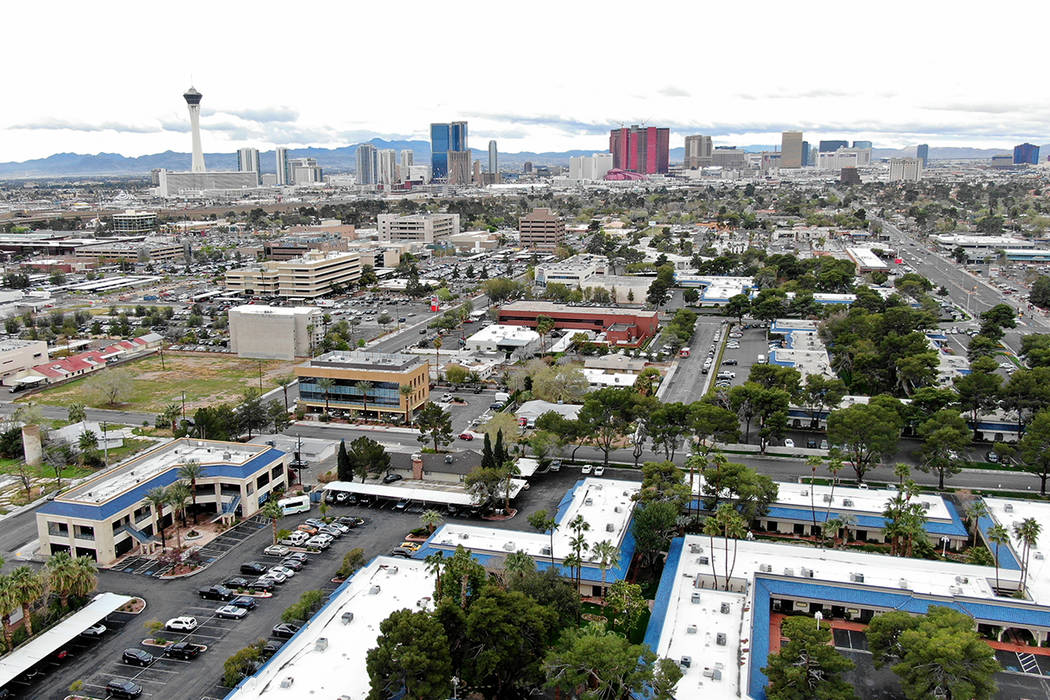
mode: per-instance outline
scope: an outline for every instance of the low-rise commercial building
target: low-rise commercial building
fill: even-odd
[[[158,173],[158,181],[157,194],[165,198],[199,194],[212,191],[237,191],[258,188],[258,174],[253,172],[222,171],[192,172],[183,171],[179,172],[162,169]]]
[[[87,556],[104,565],[133,550],[137,544],[148,550],[161,528],[172,525],[175,516],[170,507],[155,510],[146,499],[150,489],[167,486],[179,480],[178,469],[188,462],[200,463],[204,473],[196,482],[196,503],[199,512],[244,517],[253,516],[276,488],[284,488],[287,483],[287,453],[267,446],[182,438],[164,444],[108,470],[65,492],[39,509],[36,514],[40,549],[45,555],[65,551],[74,556]]]
[[[856,264],[858,272],[862,273],[875,272],[887,272],[889,267],[879,256],[875,254],[871,248],[857,247],[846,247],[846,255]]]
[[[554,251],[565,242],[565,226],[563,220],[548,208],[535,208],[528,214],[519,219],[519,234],[521,247],[545,251]]]
[[[185,253],[182,245],[176,242],[168,240],[153,239],[142,241],[116,241],[99,243],[78,247],[75,252],[75,258],[82,260],[93,260],[97,262],[128,262],[132,263],[161,262],[166,262],[183,258]]]
[[[594,307],[580,307],[541,301],[518,301],[502,306],[499,311],[499,323],[527,326],[535,329],[539,316],[551,317],[556,329],[593,331],[604,334],[604,341],[614,345],[634,346],[655,335],[658,328],[659,314],[655,311]]]
[[[386,242],[406,242],[424,244],[431,244],[442,241],[460,232],[460,218],[458,214],[434,213],[436,214],[419,214],[403,216],[392,214],[381,214],[377,216],[377,226],[380,240]]]
[[[117,213],[112,216],[114,232],[118,235],[129,235],[152,232],[156,226],[156,214],[153,212],[139,211],[129,209],[121,213]]]
[[[602,282],[594,280],[608,274],[608,260],[605,255],[583,254],[578,254],[561,261],[557,261],[536,265],[534,269],[535,283],[538,287],[544,287],[549,284],[556,283],[563,284],[573,289],[594,286],[602,286]]]
[[[230,350],[240,357],[258,359],[273,359],[290,360],[311,355],[315,345],[323,339],[324,333],[321,310],[315,307],[276,307],[257,305],[243,305],[229,309]]]
[[[379,415],[386,418],[396,418],[409,423],[414,412],[429,400],[429,363],[417,356],[398,353],[387,354],[358,351],[334,351],[322,355],[296,367],[294,372],[299,379],[300,404],[314,410],[328,411],[333,409]],[[330,380],[331,384],[321,381]]]
[[[486,353],[503,353],[507,359],[522,359],[530,357],[540,349],[541,337],[536,331],[517,325],[511,325],[493,324],[482,329],[466,339],[466,349],[473,352]]]
[[[0,383],[9,387],[15,377],[34,366],[47,362],[49,358],[47,341],[9,339],[0,341]]]
[[[360,278],[361,271],[360,256],[356,251],[347,252],[339,251],[327,252],[312,250],[301,256],[289,260],[264,262],[258,265],[227,271],[225,277],[226,289],[230,292],[261,296],[280,296],[288,298],[313,299],[332,293],[334,289],[348,288]]]

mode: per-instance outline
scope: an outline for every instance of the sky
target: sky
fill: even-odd
[[[1050,136],[1050,94],[1043,86],[1042,31],[1050,17],[1050,4],[1036,1],[888,0],[881,2],[709,2],[537,0],[523,2],[315,1],[302,3],[228,0],[166,2],[63,1],[5,3],[5,24],[18,30],[5,33],[4,109],[0,110],[0,162],[37,158],[60,152],[142,154],[190,150],[187,109],[181,94],[192,84],[202,92],[202,139],[205,152],[230,152],[241,146],[339,147],[374,138],[427,140],[429,122],[468,120],[471,147],[483,149],[495,138],[501,152],[608,149],[608,129],[634,123],[670,127],[672,149],[691,133],[712,134],[716,145],[775,144],[784,129],[802,129],[810,143],[829,138],[872,140],[877,148],[899,148],[919,144],[1005,148],[1026,140],[1040,145]]]

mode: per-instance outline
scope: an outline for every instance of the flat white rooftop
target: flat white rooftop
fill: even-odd
[[[493,342],[507,345],[524,346],[539,341],[540,337],[537,332],[525,326],[520,326],[495,324],[484,328],[467,338],[467,343],[489,343]]]
[[[316,307],[307,306],[291,307],[278,307],[263,305],[246,304],[235,307],[229,310],[239,314],[254,315],[291,316],[308,315],[321,311]]]
[[[231,700],[248,700],[252,698],[281,698],[292,700],[311,697],[362,700],[368,696],[370,686],[366,665],[366,652],[375,646],[380,633],[379,626],[392,612],[405,608],[412,610],[432,610],[434,577],[428,573],[424,562],[390,557],[377,557],[333,594],[326,606],[307,623],[303,629],[254,675],[246,679],[227,697]],[[343,621],[346,614],[353,615],[351,620]]]
[[[833,510],[853,512],[881,516],[887,502],[898,492],[894,489],[863,489],[851,487],[835,486],[833,494],[830,486],[801,484],[794,482],[777,482],[778,490],[777,504],[809,508],[811,504],[811,495],[818,511],[830,505]],[[923,504],[928,518],[932,520],[951,520],[951,515],[942,497],[928,494],[919,494],[913,499]]]
[[[1046,523],[1050,522],[1050,503],[1034,501],[993,498],[983,498],[991,517],[1008,531],[1010,539],[1009,545],[1016,561],[1020,561],[1022,544],[1013,528],[1027,518],[1032,518],[1044,526],[1044,530],[1036,544],[1032,547],[1029,557],[1028,585],[1032,597],[1050,605],[1050,566],[1046,557],[1050,554],[1050,535],[1046,531]]]
[[[329,482],[324,486],[324,490],[339,491],[391,499],[403,499],[428,503],[438,503],[465,506],[476,505],[476,499],[462,484],[439,481],[423,481],[412,479],[403,479],[390,484],[335,481]],[[522,479],[511,479],[511,498],[516,497],[527,483]]]

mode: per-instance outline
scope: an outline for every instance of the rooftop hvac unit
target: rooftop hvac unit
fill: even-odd
[[[699,593],[695,592],[691,594],[691,603],[694,604],[699,604],[701,601],[701,596]]]
[[[696,543],[690,543],[690,553],[696,554],[701,553],[702,549],[700,545]]]
[[[903,589],[907,589],[909,587],[907,579],[903,578],[901,578],[898,583],[899,587]]]
[[[231,454],[228,450],[223,453],[223,459],[227,461],[231,459]]]
[[[794,569],[790,567],[786,567],[784,570],[784,575],[789,576],[794,576]]]
[[[606,532],[614,532],[616,528],[614,524],[612,523],[607,523],[605,528]]]
[[[932,505],[930,502],[924,502],[926,501],[922,502],[922,509],[929,511]]]
[[[280,688],[290,688],[294,683],[294,679],[290,676],[288,676],[283,678],[280,682]]]
[[[716,644],[720,646],[726,646],[727,642],[727,638],[725,633],[719,632],[716,636]]]
[[[343,624],[348,624],[352,622],[354,618],[354,612],[344,612],[341,616],[341,620]]]
[[[822,498],[823,502],[827,503],[831,503],[832,501],[832,497],[830,494],[826,494],[822,496]]]
[[[697,632],[697,625],[693,624],[688,626],[686,632],[688,634],[696,634]]]
[[[704,555],[699,557],[698,556],[697,563],[700,565],[708,565],[710,562],[708,556]]]
[[[460,539],[463,540],[469,539],[469,533],[468,533],[465,532],[460,534]]]
[[[949,587],[950,594],[957,595],[961,594],[962,590],[960,587],[954,585]]]
[[[315,650],[321,652],[325,651],[328,647],[329,643],[327,637],[320,637],[315,642]]]
[[[549,546],[543,546],[541,549],[541,554],[544,555],[548,556],[551,554],[551,550]]]
[[[853,507],[855,502],[851,499],[848,499],[848,498],[843,500],[843,506],[846,507]]]
[[[1009,503],[1008,503],[1004,505],[1004,510],[1007,512],[1013,512],[1013,504]]]
[[[729,614],[730,612],[730,604],[726,602],[722,602],[720,606],[720,612],[723,614]]]
[[[589,498],[585,498],[584,504],[585,506],[589,506],[593,505],[593,498],[587,497]]]
[[[1044,556],[1042,552],[1036,551],[1034,554],[1034,558],[1037,560],[1043,560]]]
[[[850,581],[857,583],[864,583],[864,573],[850,573]]]
[[[381,592],[381,588],[379,585],[375,585],[370,588],[369,593],[371,595],[377,595]]]
[[[392,565],[394,566],[389,566],[387,570],[388,575],[394,575],[398,574],[400,568],[396,565]]]
[[[692,660],[690,656],[682,656],[680,660],[679,665],[684,668],[690,668]]]
[[[511,541],[507,541],[503,546],[504,551],[513,552],[515,548],[515,543]]]
[[[801,576],[808,578],[814,578],[814,573],[812,569],[801,568]]]
[[[801,491],[801,496],[803,496],[804,497],[809,495],[809,490],[807,489],[805,489]]]
[[[772,572],[772,565],[765,563],[759,565],[759,572],[770,573]]]
[[[968,577],[962,576],[956,576],[954,581],[958,584],[965,584],[969,583],[969,581]]]
[[[614,512],[616,513],[620,513],[623,511],[622,510],[621,506],[618,506],[618,505],[614,507]]]

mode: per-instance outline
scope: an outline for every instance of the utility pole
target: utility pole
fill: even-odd
[[[108,440],[107,436],[108,428],[106,421],[103,421],[102,424],[104,447],[104,458],[105,466],[109,467],[108,466]]]
[[[181,393],[182,403],[182,416],[185,421],[186,415],[185,396],[185,392],[184,389]]]

